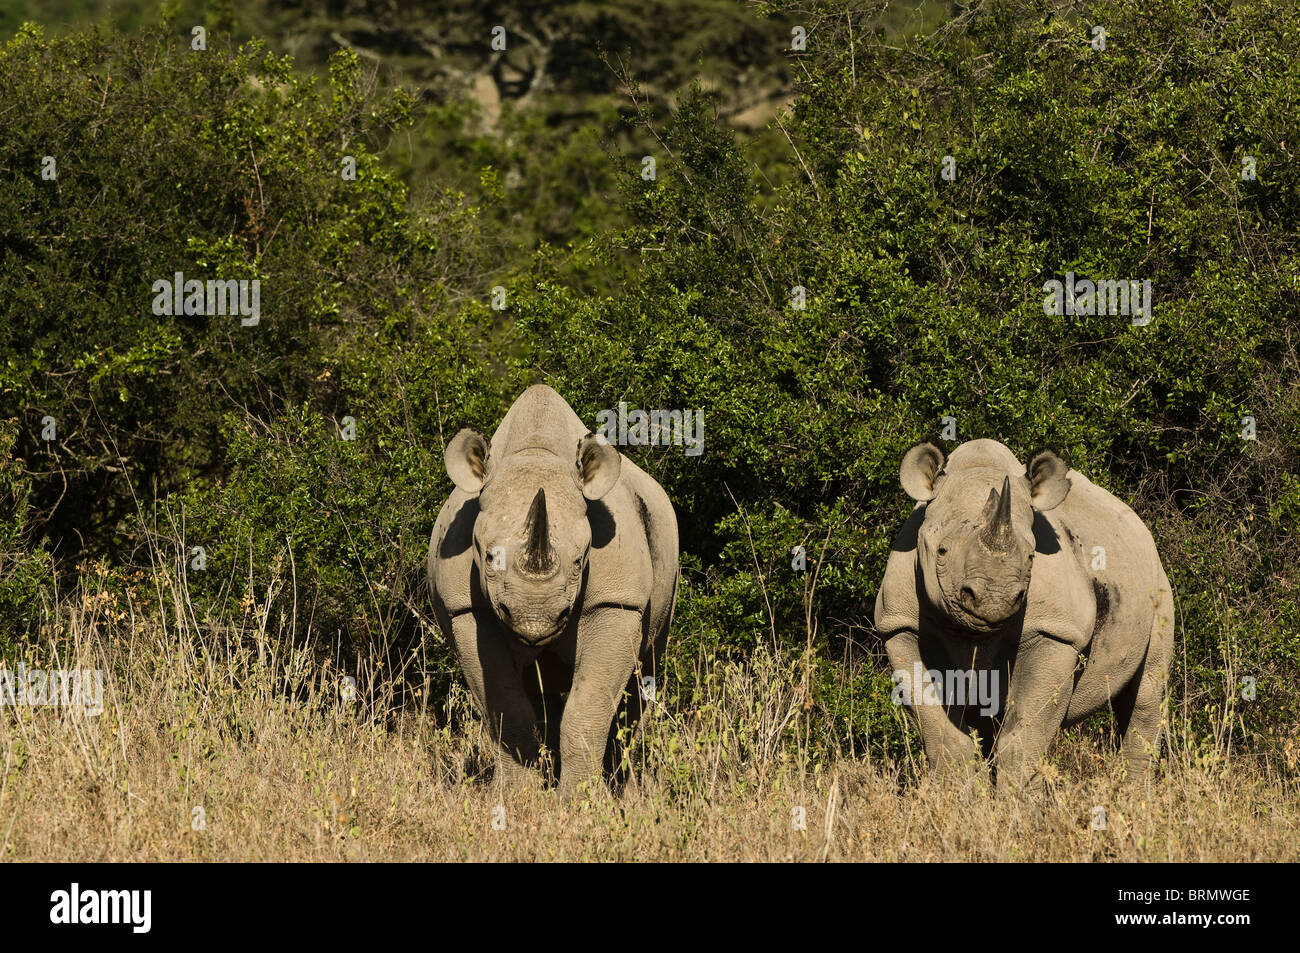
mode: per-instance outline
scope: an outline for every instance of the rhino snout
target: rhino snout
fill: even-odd
[[[524,642],[535,645],[548,640],[563,630],[568,621],[571,611],[570,607],[562,607],[556,615],[533,611],[517,606],[513,610],[508,602],[503,601],[497,605],[501,620]]]
[[[998,610],[1016,610],[1026,597],[1027,589],[1023,584],[1009,590],[1001,587],[991,586],[988,582],[978,579],[969,579],[960,588],[958,600],[962,608],[979,618],[989,621],[997,621],[997,617],[1003,613]]]

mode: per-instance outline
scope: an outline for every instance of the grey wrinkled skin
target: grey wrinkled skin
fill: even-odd
[[[656,674],[675,603],[678,572],[678,531],[674,509],[661,486],[608,443],[589,432],[558,392],[537,384],[518,397],[489,441],[474,430],[463,430],[448,444],[444,458],[455,489],[441,509],[432,534],[427,566],[435,620],[456,651],[471,694],[498,746],[497,773],[508,781],[533,783],[543,742],[551,753],[562,792],[571,793],[617,759],[611,730],[627,692],[626,716],[634,722],[643,702],[637,686],[641,677]]]
[[[908,706],[931,765],[945,769],[979,754],[991,759],[999,788],[1020,788],[1030,781],[1056,732],[1108,707],[1115,713],[1131,775],[1145,776],[1158,755],[1167,675],[1173,648],[1174,612],[1170,585],[1147,527],[1130,508],[1045,451],[1024,467],[1004,444],[976,439],[959,446],[945,463],[942,451],[927,442],[911,449],[900,467],[901,483],[918,504],[896,537],[876,602],[875,623],[894,670],[985,670],[999,679],[999,706],[986,717],[978,704],[922,704],[912,697]],[[977,731],[983,749],[972,749],[971,730]],[[1100,567],[1097,546],[1104,550],[1105,569]]]

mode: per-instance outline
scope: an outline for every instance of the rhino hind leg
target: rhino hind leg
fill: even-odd
[[[529,692],[534,710],[537,736],[543,748],[539,755],[539,762],[543,770],[544,779],[549,787],[557,782],[560,774],[560,732],[564,703],[564,697],[560,692]]]
[[[1121,749],[1127,761],[1130,776],[1146,778],[1160,753],[1162,728],[1168,669],[1172,653],[1174,634],[1174,616],[1170,589],[1162,572],[1163,590],[1157,594],[1150,641],[1144,661],[1130,683],[1116,699],[1115,708],[1121,734]]]
[[[644,710],[645,704],[641,695],[640,676],[634,672],[625,688],[623,698],[609,731],[604,759],[604,769],[609,778],[610,785],[616,791],[622,790],[631,776],[630,765],[624,766],[624,758]]]
[[[1164,691],[1163,678],[1154,676],[1145,661],[1131,681],[1115,699],[1115,708],[1121,739],[1121,750],[1127,762],[1129,775],[1133,777],[1144,777],[1149,774],[1152,764],[1159,757],[1161,709]]]
[[[524,688],[533,710],[537,736],[543,748],[539,758],[547,786],[557,783],[560,775],[560,734],[566,694],[571,686],[571,673],[567,672],[564,665],[548,654],[544,654],[530,665],[524,665],[522,671]]]

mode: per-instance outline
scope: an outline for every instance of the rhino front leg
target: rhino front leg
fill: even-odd
[[[526,691],[515,659],[506,636],[492,617],[476,612],[468,612],[452,619],[452,640],[472,696],[497,747],[496,758],[497,775],[508,784],[526,784],[536,781],[540,753],[534,707]]]
[[[560,733],[560,789],[562,794],[571,795],[587,780],[600,776],[611,725],[640,652],[643,628],[641,612],[622,608],[602,607],[585,613],[579,621],[572,687],[565,704]]]
[[[1004,722],[993,747],[998,789],[1019,790],[1031,781],[1050,743],[1063,722],[1073,691],[1075,673],[1080,660],[1078,651],[1071,645],[1050,637],[1039,635],[1025,637],[1017,653],[1007,693]]]
[[[946,771],[964,765],[981,756],[971,737],[964,732],[960,725],[942,704],[925,704],[924,686],[912,684],[907,709],[920,734],[926,758],[932,768],[939,771]],[[918,669],[924,674],[929,668],[922,662],[918,635],[915,631],[903,630],[886,640],[885,647],[893,671],[904,673],[910,680]]]

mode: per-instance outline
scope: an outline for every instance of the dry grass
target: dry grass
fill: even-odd
[[[358,704],[340,701],[333,672],[306,654],[275,655],[263,628],[234,650],[198,634],[185,600],[164,572],[156,582],[171,608],[146,621],[111,611],[108,600],[87,589],[51,608],[50,643],[39,661],[48,666],[102,668],[105,673],[104,713],[92,718],[57,709],[0,707],[0,856],[12,860],[1107,860],[1284,860],[1300,854],[1300,789],[1291,775],[1205,739],[1192,743],[1175,733],[1171,753],[1149,786],[1123,783],[1119,757],[1081,740],[1058,745],[1048,771],[1050,796],[1042,803],[992,795],[977,777],[948,781],[916,774],[908,764],[870,763],[849,757],[815,758],[798,725],[806,716],[797,677],[766,654],[713,669],[700,686],[701,703],[688,712],[660,709],[643,727],[634,779],[617,798],[601,790],[576,803],[563,803],[552,791],[501,790],[490,778],[485,740],[461,693],[437,710],[408,709],[395,717],[375,713],[371,700],[391,696],[379,674],[364,677]],[[806,830],[795,830],[794,808],[806,811]],[[1092,829],[1098,806],[1105,808],[1105,830]]]

